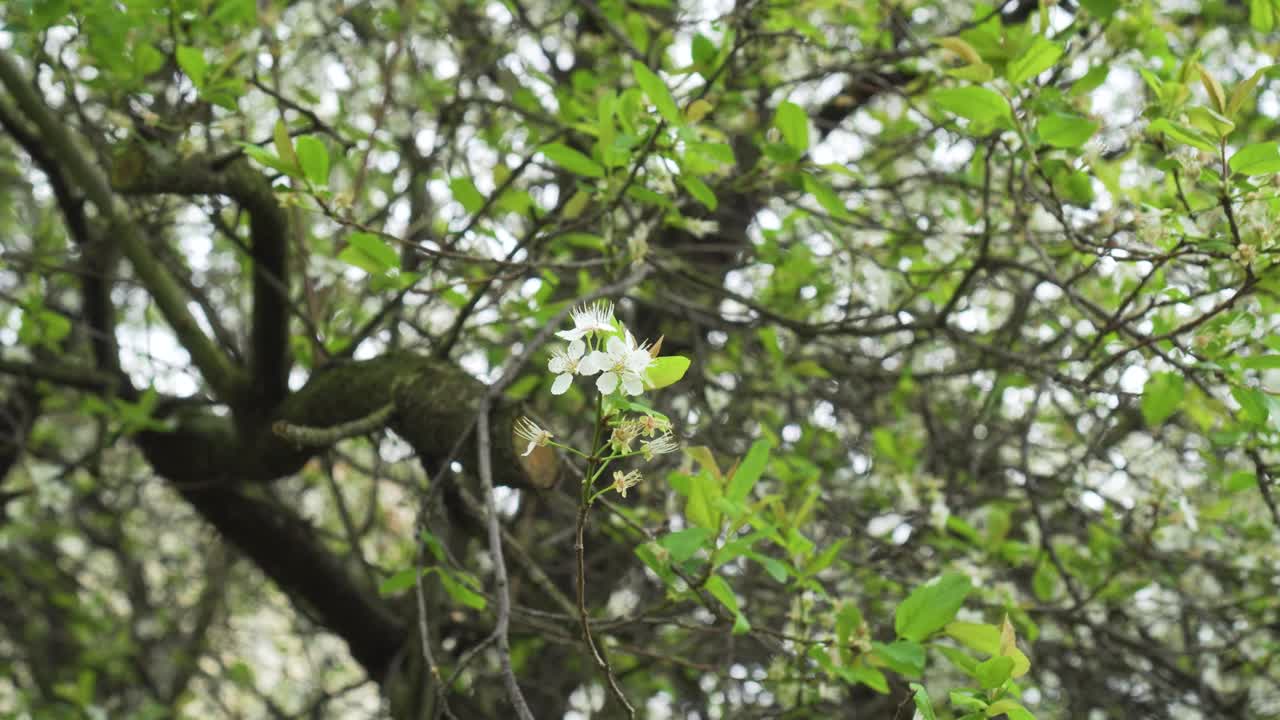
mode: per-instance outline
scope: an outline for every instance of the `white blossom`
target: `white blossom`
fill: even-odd
[[[580,374],[589,375],[601,372],[601,376],[597,380],[597,387],[601,393],[607,395],[612,393],[621,385],[625,395],[640,395],[644,390],[643,373],[653,361],[647,348],[638,344],[628,330],[621,339],[616,335],[607,339],[605,352],[595,351],[580,362]]]
[[[1198,520],[1195,510],[1185,495],[1178,497],[1178,505],[1183,521],[1187,528],[1193,532],[1198,532],[1199,527]]]
[[[679,447],[677,442],[672,434],[667,433],[657,438],[644,442],[641,447],[641,453],[646,460],[652,460],[653,456],[674,452]]]
[[[659,431],[666,431],[671,429],[671,423],[667,418],[654,415],[644,415],[639,422],[643,433],[646,437],[651,438]]]
[[[691,234],[699,238],[703,238],[719,231],[719,225],[717,221],[692,218],[684,221],[684,228]]]
[[[575,309],[570,314],[575,327],[571,330],[557,331],[557,336],[570,342],[570,354],[577,348],[579,357],[585,350],[585,344],[583,338],[593,333],[607,334],[614,332],[613,321],[613,314],[614,306],[610,303],[600,301],[590,305],[585,305]]]
[[[638,470],[633,470],[624,474],[622,471],[615,471],[613,475],[613,480],[612,489],[616,490],[621,497],[625,498],[627,489],[640,483],[643,478],[641,474]]]
[[[539,426],[527,417],[521,417],[515,423],[514,432],[517,438],[528,442],[528,446],[522,456],[527,456],[531,454],[535,447],[546,445],[554,435]]]
[[[570,343],[567,350],[561,349],[554,350],[548,365],[549,372],[558,374],[551,389],[552,394],[557,395],[565,393],[572,383],[573,375],[578,373],[585,350],[585,344],[581,339]]]

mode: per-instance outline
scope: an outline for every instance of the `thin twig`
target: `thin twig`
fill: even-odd
[[[591,631],[589,613],[586,606],[586,577],[584,533],[588,514],[592,501],[593,482],[600,468],[602,450],[603,394],[598,394],[590,461],[583,480],[575,527],[576,587],[577,613],[584,638],[597,665],[604,674],[611,692],[624,707],[630,719],[635,717],[635,710],[618,683],[605,653],[597,646]]]
[[[499,651],[501,668],[508,695],[514,706],[520,720],[534,720],[512,671],[508,633],[510,618],[510,602],[507,573],[504,560],[499,521],[493,494],[494,489],[491,468],[489,425],[489,396],[482,398],[477,418],[478,468],[487,516],[488,539],[494,568],[495,593],[498,609],[494,631]]]

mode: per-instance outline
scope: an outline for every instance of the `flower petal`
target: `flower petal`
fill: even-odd
[[[633,396],[642,394],[644,389],[640,376],[632,373],[625,373],[623,376],[623,382],[625,393]]]
[[[579,339],[571,342],[568,348],[568,357],[573,360],[578,360],[583,356],[586,350],[586,344],[584,340]]]
[[[629,370],[636,373],[641,373],[652,363],[652,359],[647,351],[642,349],[638,349],[629,353],[626,360],[626,365]]]
[[[610,366],[608,355],[599,351],[594,351],[579,363],[578,370],[579,374],[586,376],[593,375]]]
[[[565,393],[571,384],[572,380],[572,376],[568,374],[558,375],[552,386],[551,391],[553,395],[560,395]]]
[[[530,442],[527,447],[526,451],[521,456],[529,456],[533,451],[538,444],[536,440]]]
[[[606,345],[607,352],[610,357],[616,359],[621,359],[629,349],[622,339],[615,335],[608,338]]]
[[[569,364],[568,359],[560,354],[556,354],[548,361],[548,370],[553,373],[559,374],[567,372]]]
[[[578,340],[586,334],[585,330],[574,328],[574,329],[559,331],[556,333],[557,337],[567,340],[573,341]]]
[[[618,384],[618,377],[616,373],[610,371],[602,374],[597,381],[597,388],[602,394],[607,395],[613,393]]]

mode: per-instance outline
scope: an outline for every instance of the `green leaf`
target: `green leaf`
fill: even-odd
[[[935,40],[936,44],[949,50],[961,58],[966,64],[973,65],[979,64],[983,62],[982,58],[975,48],[963,39],[957,36],[945,37]]]
[[[397,594],[405,590],[414,585],[418,572],[417,568],[408,568],[394,574],[382,582],[379,586],[378,591],[381,596],[388,596]]]
[[[271,168],[291,177],[300,177],[300,168],[291,166],[275,155],[260,147],[245,143],[240,144],[246,155],[263,165]]]
[[[851,215],[844,202],[832,188],[820,179],[807,174],[801,176],[804,187],[833,218],[844,220],[850,219]]]
[[[1157,426],[1173,415],[1184,396],[1184,380],[1181,374],[1166,372],[1151,375],[1144,388],[1141,404],[1141,410],[1147,426]]]
[[[913,692],[913,697],[914,703],[923,720],[938,720],[936,713],[926,689],[922,684],[913,682],[908,685]]]
[[[718,534],[721,517],[719,511],[715,510],[715,501],[722,495],[717,481],[706,473],[702,472],[690,478],[689,495],[685,510],[686,516],[692,523]]]
[[[657,541],[659,545],[667,549],[670,553],[671,559],[677,563],[682,563],[689,559],[700,549],[709,547],[707,541],[712,538],[712,531],[702,527],[693,527],[665,535]]]
[[[985,710],[988,704],[985,700],[978,696],[977,692],[972,690],[963,689],[959,690],[954,690],[949,693],[949,701],[951,705],[958,709],[971,709],[981,711]]]
[[[837,641],[842,646],[847,646],[852,635],[856,631],[864,624],[863,616],[855,603],[851,601],[841,602],[840,608],[837,613],[835,626]]]
[[[1071,97],[1084,97],[1104,84],[1108,77],[1111,66],[1104,63],[1092,67],[1084,76],[1072,83],[1069,93]]]
[[[1037,132],[1041,140],[1051,146],[1061,148],[1076,148],[1082,146],[1098,129],[1098,124],[1080,116],[1061,113],[1055,113],[1042,118],[1037,128]]]
[[[671,569],[668,554],[659,555],[657,543],[643,543],[635,548],[635,553],[642,561],[650,569],[663,580],[666,585],[671,586],[677,581],[677,577]]]
[[[180,68],[190,79],[198,90],[204,86],[207,70],[207,63],[201,50],[187,46],[178,46],[175,52],[176,59]]]
[[[382,275],[391,270],[400,268],[400,255],[380,237],[370,233],[358,232],[349,236],[347,246],[338,254],[338,259],[366,271],[372,275]]]
[[[714,193],[702,180],[695,176],[691,175],[685,175],[681,177],[681,184],[691,195],[711,211],[715,211],[718,206],[718,201]]]
[[[327,150],[321,141],[311,136],[301,136],[296,139],[295,146],[299,162],[306,178],[313,186],[324,187],[328,185],[330,164]]]
[[[944,88],[933,91],[929,96],[930,101],[939,108],[974,122],[991,123],[1012,117],[1012,111],[1006,99],[995,91],[980,86],[964,86],[953,88]]]
[[[933,633],[947,625],[954,617],[973,586],[967,576],[956,573],[948,573],[919,587],[899,604],[895,612],[895,631],[900,638],[921,642]]]
[[[700,98],[689,104],[685,111],[685,116],[688,121],[692,123],[697,123],[708,115],[714,110],[714,106],[707,100]]]
[[[654,359],[646,371],[646,376],[652,389],[658,389],[669,386],[682,379],[690,366],[690,360],[682,356],[664,356]]]
[[[808,150],[810,141],[809,136],[808,118],[804,110],[800,106],[788,101],[783,101],[775,112],[774,124],[781,133],[786,144],[801,154]]]
[[[1255,355],[1242,358],[1239,363],[1242,368],[1257,370],[1280,369],[1280,355]]]
[[[294,149],[288,129],[283,120],[276,120],[273,131],[273,137],[277,155],[286,166],[292,168],[291,176],[301,177],[300,173],[302,169]]]
[[[241,661],[237,661],[228,667],[226,672],[227,678],[237,685],[249,689],[254,688],[254,675],[252,670],[248,664]]]
[[[1247,79],[1235,87],[1228,101],[1226,112],[1227,117],[1233,118],[1246,101],[1253,93],[1254,89],[1263,76],[1267,74],[1278,66],[1268,65],[1257,70]]]
[[[477,610],[484,610],[487,604],[486,598],[472,590],[462,576],[455,577],[453,572],[441,568],[437,574],[445,590],[454,601],[462,605]]]
[[[1195,147],[1211,153],[1217,150],[1215,140],[1209,135],[1198,129],[1175,123],[1165,118],[1158,118],[1150,123],[1149,127],[1150,131],[1164,134],[1174,141]]]
[[[840,539],[826,547],[823,552],[813,558],[804,568],[803,575],[810,578],[828,567],[832,564],[847,541],[847,539]]]
[[[742,461],[732,473],[729,479],[726,491],[726,496],[729,501],[738,504],[745,502],[754,486],[761,476],[768,463],[771,444],[768,440],[763,439],[755,441]]]
[[[1009,81],[1016,85],[1033,78],[1052,67],[1063,54],[1062,48],[1055,43],[1041,36],[1037,36],[1032,45],[1010,62],[1006,71],[1006,75]]]
[[[1280,143],[1272,141],[1251,144],[1243,147],[1232,155],[1228,162],[1231,171],[1245,175],[1262,175],[1280,172]]]
[[[60,313],[37,306],[28,306],[23,309],[22,319],[18,335],[19,342],[26,345],[38,345],[56,353],[59,348],[58,343],[68,335],[73,327],[71,321]]]
[[[750,631],[750,626],[740,609],[737,599],[732,590],[724,579],[718,575],[713,575],[707,580],[705,587],[709,593],[724,605],[735,617],[735,622],[733,628],[733,634],[742,634]]]
[[[430,555],[434,558],[436,562],[444,562],[446,555],[444,547],[440,540],[433,534],[424,529],[420,538]]]
[[[1235,124],[1230,120],[1216,111],[1206,107],[1197,106],[1187,110],[1187,115],[1192,125],[1221,140],[1226,137],[1234,130]]]
[[[591,193],[581,190],[574,194],[564,206],[561,212],[565,218],[570,220],[578,218],[589,204],[591,200]]]
[[[980,84],[990,81],[995,76],[994,69],[990,64],[983,63],[949,69],[945,71],[948,76]]]
[[[1257,476],[1253,473],[1245,471],[1238,471],[1227,478],[1223,485],[1224,490],[1228,493],[1234,493],[1253,488],[1257,486],[1258,480]]]
[[[996,656],[978,664],[975,670],[975,676],[982,688],[989,690],[998,688],[1010,679],[1015,660],[1009,657]]]
[[[790,573],[787,565],[771,557],[752,551],[744,552],[745,556],[760,564],[773,579],[780,583],[785,583]]]
[[[1269,413],[1265,395],[1257,389],[1243,387],[1231,387],[1231,395],[1241,405],[1241,410],[1249,421],[1258,424],[1266,423]]]
[[[891,644],[873,643],[875,654],[884,662],[885,666],[902,676],[909,678],[919,678],[923,672],[925,665],[925,648],[918,643],[906,640],[900,640]]]
[[[1008,720],[1035,720],[1035,717],[1028,710],[1015,700],[1007,698],[991,704],[986,710],[986,717],[995,718],[1002,715]]]
[[[1120,8],[1120,4],[1119,0],[1080,0],[1080,5],[1097,17],[1103,19],[1109,18]]]
[[[978,660],[956,648],[946,645],[936,644],[931,647],[944,656],[957,669],[971,676],[978,663]]]
[[[669,90],[662,79],[639,60],[633,60],[632,65],[633,73],[638,84],[650,101],[657,108],[660,115],[670,124],[674,126],[681,126],[685,123]]]
[[[1227,99],[1223,88],[1218,80],[1212,76],[1210,72],[1199,63],[1195,63],[1195,67],[1201,79],[1203,85],[1214,107],[1220,113],[1227,114]]]
[[[1035,595],[1041,602],[1048,602],[1052,600],[1056,592],[1058,579],[1057,569],[1049,562],[1043,559],[1038,564],[1032,579],[1032,587]]]
[[[712,40],[702,34],[698,34],[693,38],[691,50],[693,62],[705,69],[710,70],[718,52],[716,47]]]
[[[460,177],[450,181],[449,186],[455,200],[462,204],[467,213],[472,214],[484,207],[485,197],[480,193],[471,179],[466,177]]]
[[[1015,662],[1010,672],[1013,677],[1019,677],[1029,669],[1030,661],[1012,642],[1006,650],[1003,646],[1001,628],[995,625],[957,621],[948,624],[944,631],[946,635],[955,639],[967,647],[980,653],[993,656],[1007,656]],[[960,658],[953,658],[954,663]]]
[[[575,174],[596,178],[603,177],[605,173],[604,168],[587,156],[576,150],[560,143],[552,143],[540,148],[540,152],[552,162]]]
[[[889,686],[887,680],[881,671],[859,660],[848,673],[849,680],[863,684],[881,694],[889,694]]]
[[[1259,32],[1268,33],[1274,29],[1275,23],[1276,8],[1273,0],[1250,0],[1249,5],[1250,14],[1249,18],[1251,26]]]

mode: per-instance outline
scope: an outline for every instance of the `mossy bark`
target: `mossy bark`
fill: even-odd
[[[304,387],[288,396],[268,419],[216,414],[205,410],[177,412],[168,418],[176,423],[174,431],[142,433],[137,440],[149,462],[226,538],[242,550],[289,596],[303,603],[326,627],[346,640],[356,660],[380,683],[397,719],[428,716],[434,698],[418,645],[411,606],[389,603],[331,552],[300,516],[254,487],[297,472],[322,448],[300,447],[273,431],[272,424],[278,421],[309,427],[332,427],[361,419],[392,405],[386,426],[411,445],[429,474],[452,456],[465,466],[474,466],[477,450],[472,424],[489,388],[448,362],[406,353],[391,353],[374,359],[339,365],[317,372]],[[512,442],[512,428],[519,408],[498,404],[489,411],[494,483],[518,487],[535,486]],[[540,487],[556,473],[542,469]]]

